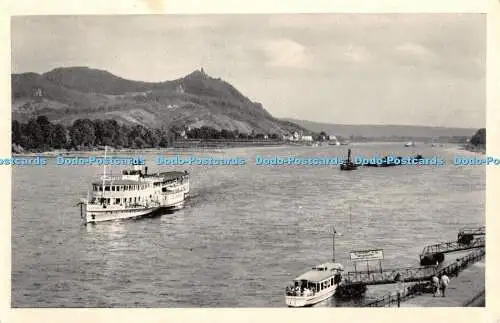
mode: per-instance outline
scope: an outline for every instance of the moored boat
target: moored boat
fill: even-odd
[[[295,279],[294,285],[286,287],[286,293],[285,300],[288,307],[302,307],[311,306],[327,299],[333,296],[342,279],[343,266],[341,264],[329,262],[315,266],[310,270]]]
[[[334,227],[332,227],[332,261],[315,266],[310,270],[294,279],[294,284],[286,287],[285,300],[288,307],[304,307],[313,305],[321,302],[333,296],[335,293],[338,287],[342,282],[342,272],[344,271],[343,266],[335,261],[335,236],[337,233]]]

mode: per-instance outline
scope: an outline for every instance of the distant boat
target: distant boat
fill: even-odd
[[[405,147],[414,147],[415,146],[415,142],[411,142],[411,141],[407,143],[406,142]]]
[[[348,149],[348,157],[346,161],[340,165],[340,169],[348,171],[349,170],[353,170],[357,169],[358,165],[354,164],[356,163],[351,162],[351,149]]]
[[[395,161],[389,162],[389,157],[387,156],[382,159],[382,165],[381,163],[380,167],[388,167],[401,165],[402,156],[398,156],[395,158],[398,162]]]

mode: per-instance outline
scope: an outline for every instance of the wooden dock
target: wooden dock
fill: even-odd
[[[367,271],[358,271],[343,273],[342,282],[338,286],[335,296],[341,299],[349,299],[363,297],[368,285],[376,285],[402,283],[413,283],[404,294],[405,298],[418,293],[422,293],[424,289],[428,289],[432,277],[444,274],[450,276],[455,276],[470,263],[482,258],[485,254],[485,227],[477,228],[464,228],[459,230],[457,241],[447,242],[426,246],[420,256],[420,267],[410,267],[390,269],[382,269],[380,261],[383,257],[382,250],[368,250],[351,252],[351,260],[359,261],[360,257],[364,261],[379,260],[379,270],[370,270],[367,265]],[[471,249],[470,253],[445,266],[440,265],[444,260],[444,254],[454,252],[463,251]],[[399,304],[402,296],[398,294],[396,300],[393,295],[388,297],[389,302],[395,301]],[[379,306],[384,303],[384,299],[375,302],[373,306]]]
[[[407,268],[385,269],[381,271],[376,271],[370,272],[366,271],[348,272],[345,276],[345,284],[361,284],[369,285],[390,284],[398,282],[416,282],[428,279],[437,272],[435,266],[427,266],[425,267],[411,267]]]
[[[474,238],[466,243],[456,241],[439,243],[438,244],[430,245],[425,247],[420,255],[420,265],[431,265],[437,262],[442,262],[446,253],[461,251],[470,249],[481,248],[485,247],[485,236],[481,236],[477,238]],[[459,232],[459,240],[464,240],[464,235],[460,236]]]
[[[445,267],[436,269],[435,274],[438,275],[445,274],[452,278],[452,282],[445,298],[433,298],[430,286],[430,278],[407,288],[408,289],[397,293],[390,293],[378,299],[362,305],[368,307],[415,306],[436,306],[440,307],[447,306],[477,306],[482,303],[481,294],[484,293],[484,268],[467,269],[467,267],[472,263],[480,261],[484,258],[485,253],[485,249],[480,249],[460,258]],[[457,277],[460,271],[469,272],[468,276],[462,278],[463,274],[460,274],[461,280],[456,280],[452,277]],[[464,286],[460,287],[462,290],[460,294],[452,292],[459,284]],[[423,297],[416,297],[421,295]]]
[[[431,266],[389,269],[370,272],[366,271],[350,272],[344,275],[344,279],[338,290],[338,298],[355,298],[363,295],[368,285],[394,284],[400,282],[410,283],[413,282],[427,284],[435,274],[437,276],[444,274],[450,276],[455,276],[462,270],[466,268],[468,264],[484,257],[486,249],[482,248],[463,257],[459,258],[454,262],[444,267]],[[394,295],[389,301],[395,301]]]
[[[336,297],[343,299],[350,299],[362,297],[369,285],[393,284],[400,282],[421,282],[430,280],[433,275],[436,274],[436,267],[432,266],[425,267],[415,267],[405,268],[387,269],[379,271],[365,271],[349,272],[343,275],[343,281],[339,286],[336,293]]]

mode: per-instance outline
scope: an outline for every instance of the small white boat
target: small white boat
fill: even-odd
[[[335,262],[335,236],[337,233],[334,227],[332,227],[332,252],[333,254],[332,261],[315,266],[310,270],[295,279],[293,285],[286,286],[285,301],[288,307],[304,307],[313,305],[321,302],[333,296],[337,288],[342,281],[342,273],[344,270],[341,264]]]
[[[327,299],[333,296],[338,286],[341,282],[343,269],[342,265],[338,263],[326,263],[315,266],[309,271],[296,278],[293,285],[286,288],[286,293],[285,300],[288,307],[302,307],[311,306]]]
[[[407,143],[406,142],[405,147],[414,147],[415,146],[415,142],[411,142],[411,141]]]

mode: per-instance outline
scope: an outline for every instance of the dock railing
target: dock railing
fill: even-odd
[[[465,256],[459,258],[454,262],[444,267],[437,270],[437,274],[440,275],[445,274],[449,276],[457,276],[459,272],[466,268],[469,264],[477,261],[483,258],[485,254],[485,249],[483,248],[476,251],[474,251]]]
[[[370,307],[386,307],[397,306],[399,307],[401,302],[426,292],[430,291],[430,280],[418,282],[408,287],[404,290],[396,293],[393,292],[385,295],[377,299],[366,303],[361,306]],[[445,274],[452,277],[457,275],[471,263],[475,262],[483,258],[485,254],[485,249],[479,249],[481,250],[474,251],[463,257],[457,259],[457,261],[446,266],[436,270],[436,275]]]
[[[363,283],[368,285],[385,284],[397,282],[412,282],[424,280],[436,273],[436,266],[428,266],[426,267],[403,268],[389,269],[385,269],[381,271],[363,271],[349,272],[344,276],[347,284]]]
[[[447,242],[426,246],[423,250],[420,256],[421,258],[430,255],[441,253],[453,252],[457,251],[485,247],[485,237],[479,237],[468,243],[460,243],[455,241],[451,242]]]
[[[388,307],[395,306],[400,307],[400,303],[404,301],[430,291],[431,286],[429,281],[425,281],[423,282],[419,282],[407,287],[405,290],[396,292],[389,293],[385,295],[378,299],[369,302],[364,304],[365,307]]]

